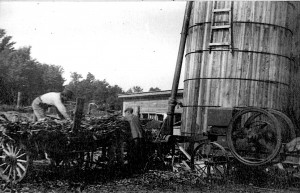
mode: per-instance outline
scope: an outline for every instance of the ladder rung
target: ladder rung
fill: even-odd
[[[230,27],[230,25],[222,25],[218,26],[212,26],[212,29],[229,29]]]
[[[228,8],[226,9],[214,9],[213,12],[230,12],[232,10]]]
[[[209,46],[229,46],[231,45],[227,42],[222,42],[224,43],[209,43]]]

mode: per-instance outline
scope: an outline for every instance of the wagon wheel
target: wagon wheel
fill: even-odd
[[[146,151],[148,155],[144,155],[146,156],[146,161],[144,169],[145,172],[151,169],[161,170],[166,170],[170,169],[172,162],[172,156],[170,150],[165,150],[166,146],[165,148],[166,145],[158,142],[159,143],[151,143],[152,146]]]
[[[181,172],[191,170],[191,161],[187,156],[183,154],[183,152],[179,150],[180,151],[176,151],[172,157],[172,163],[171,161],[173,172]]]
[[[29,164],[29,155],[21,145],[8,142],[9,143],[4,143],[1,145],[0,152],[0,175],[2,179],[8,183],[16,184],[17,183],[21,181],[25,176],[26,175]]]
[[[155,152],[146,159],[146,161],[144,169],[143,168],[144,172],[145,172],[151,169],[153,170],[157,169],[158,170],[166,170],[170,168],[170,162],[172,157],[171,154],[163,155],[165,154],[159,154],[157,150],[155,150]]]
[[[280,125],[277,119],[272,113],[262,109],[256,108],[247,108],[242,110],[235,114],[229,124],[227,132],[227,143],[234,157],[244,164],[249,165],[256,166],[265,164],[270,162],[276,157],[280,150],[282,142],[282,137]]]
[[[200,178],[204,178],[208,180],[208,181],[219,180],[226,180],[227,175],[228,171],[227,172],[228,164],[228,158],[226,150],[221,145],[216,142],[204,142],[199,145],[198,145],[194,151],[192,158],[193,169]]]

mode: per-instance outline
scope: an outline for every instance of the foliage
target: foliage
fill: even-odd
[[[0,29],[0,104],[15,105],[17,100],[18,92],[22,93],[22,97],[21,106],[29,106],[34,99],[35,98],[40,95],[49,92],[59,92],[63,90],[63,85],[65,81],[62,75],[64,71],[62,67],[60,66],[49,64],[43,64],[31,58],[31,47],[24,47],[16,49],[14,48],[15,42],[13,42],[11,36],[7,36],[5,30]],[[72,90],[76,97],[84,98],[86,103],[93,102],[99,106],[99,110],[120,110],[122,106],[122,101],[118,97],[119,94],[123,94],[125,92],[117,85],[111,85],[105,80],[97,80],[93,74],[88,73],[85,79],[81,74],[74,72],[71,75],[71,81],[66,87]],[[134,86],[125,93],[139,93],[144,91],[140,86]],[[157,88],[152,88],[150,89],[157,91],[161,89]]]
[[[149,92],[152,92],[161,91],[161,89],[157,87],[153,88],[155,87],[151,87],[149,90]]]
[[[58,91],[62,90],[64,81],[65,81],[62,76],[63,71],[62,67],[58,66],[45,64],[41,64],[35,60],[31,58],[30,54],[31,52],[31,47],[25,47],[17,49],[13,47],[15,43],[11,41],[12,36],[6,36],[5,30],[0,29],[0,97],[0,103],[9,105],[16,104],[17,96],[18,91],[23,93],[22,97],[23,101],[20,102],[24,105],[29,105],[35,97],[46,92],[53,91]]]
[[[122,106],[122,102],[118,98],[118,94],[122,94],[123,90],[118,86],[117,85],[111,86],[105,79],[101,81],[102,80],[97,80],[93,74],[89,73],[87,75],[85,79],[82,79],[82,75],[79,74],[75,72],[74,72],[72,73],[71,74],[71,81],[66,87],[73,91],[76,97],[85,98],[83,99],[87,102],[91,102],[92,101],[97,104],[98,107],[99,105],[100,110],[120,110]]]
[[[143,92],[143,89],[139,86],[133,86],[133,87],[127,90],[126,93],[128,94],[135,93],[139,93]]]

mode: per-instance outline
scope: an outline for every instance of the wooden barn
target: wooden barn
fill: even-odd
[[[168,101],[171,93],[170,89],[166,91],[148,92],[138,93],[119,95],[119,98],[123,100],[123,110],[124,110],[129,107],[133,108],[134,110],[134,114],[139,114],[141,118],[151,118],[155,119],[162,120],[166,117],[168,108]],[[176,120],[174,121],[180,121],[182,110],[182,108],[176,108],[175,110]],[[183,90],[179,90],[177,96],[177,100],[182,102],[183,98]]]

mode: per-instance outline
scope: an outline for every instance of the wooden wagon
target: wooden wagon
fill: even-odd
[[[129,126],[128,122],[119,120],[114,117],[110,118],[95,120],[91,120],[87,122],[81,122],[81,127],[75,131],[72,128],[72,122],[49,120],[35,123],[25,122],[6,122],[0,124],[0,141],[1,146],[0,151],[0,177],[8,183],[14,184],[19,182],[25,177],[29,167],[35,160],[51,160],[51,165],[65,169],[72,167],[89,167],[101,163],[96,161],[102,156],[106,156],[105,152],[107,147],[114,145],[122,138],[120,137],[126,138]],[[98,151],[97,157],[93,154]]]

